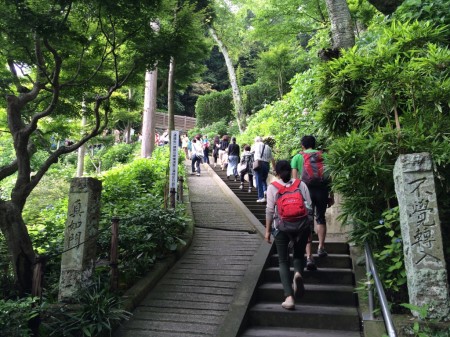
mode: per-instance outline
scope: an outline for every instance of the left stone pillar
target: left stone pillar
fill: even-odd
[[[96,236],[98,231],[98,227],[100,212],[100,199],[102,186],[101,181],[93,178],[74,178],[70,185],[68,213],[65,230],[64,251],[62,258],[58,300],[62,302],[73,302],[74,297],[79,287],[88,282],[94,270],[96,257]]]

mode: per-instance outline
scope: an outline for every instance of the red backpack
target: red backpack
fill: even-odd
[[[299,179],[295,179],[293,183],[288,187],[284,186],[277,182],[272,183],[278,190],[275,203],[275,219],[277,227],[279,230],[292,233],[300,232],[309,227],[308,215],[308,211],[305,204],[303,196],[300,190],[300,185],[301,181]]]
[[[301,151],[300,153],[303,157],[304,161],[303,162],[303,166],[301,180],[308,186],[312,186],[323,185],[328,180],[324,178],[324,170],[323,155],[321,151],[314,152],[308,153]]]

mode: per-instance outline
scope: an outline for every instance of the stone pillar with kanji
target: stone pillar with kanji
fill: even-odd
[[[449,292],[443,246],[441,227],[439,216],[431,156],[427,153],[403,154],[397,159],[394,170],[395,187],[400,209],[400,220],[410,304],[420,307],[427,307],[428,318],[443,320],[449,320]],[[413,310],[413,315],[418,316],[417,312]]]
[[[58,301],[69,303],[74,302],[74,298],[78,289],[84,285],[89,283],[94,270],[96,258],[96,242],[100,212],[101,181],[93,178],[75,178],[71,181],[69,196],[68,214],[66,223],[64,244],[61,265],[61,269]]]

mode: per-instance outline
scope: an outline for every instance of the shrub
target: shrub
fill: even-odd
[[[37,298],[25,297],[27,298],[20,298],[16,300],[6,300],[0,299],[0,323],[1,329],[0,334],[1,336],[16,337],[27,337],[33,335],[28,325],[28,322],[39,315],[39,307],[36,308]]]
[[[196,110],[197,126],[202,127],[223,120],[227,123],[235,119],[232,93],[231,88],[220,92],[215,92],[205,95],[199,97],[196,104]],[[277,99],[277,89],[266,85],[263,83],[258,82],[253,84],[241,87],[241,95],[244,113],[247,116],[251,115],[273,101]],[[238,134],[236,133],[228,133],[231,134]]]
[[[232,100],[231,89],[229,89],[219,92],[215,92],[205,95],[201,96],[197,99],[195,111],[196,111],[196,122],[199,127],[202,127],[220,120],[225,119],[227,123],[234,118],[233,113],[234,109]]]
[[[120,303],[115,295],[108,291],[108,286],[99,280],[97,281],[79,290],[77,296],[73,297],[78,301],[73,305],[69,307],[54,307],[54,309],[45,311],[45,321],[42,328],[47,336],[65,336],[69,337],[96,336],[106,336],[106,333],[110,334],[115,324],[118,324],[121,320],[128,319],[132,314],[120,308]]]
[[[138,159],[129,164],[115,168],[104,174],[103,179],[102,208],[102,228],[109,228],[110,221],[113,216],[117,216],[121,219],[119,227],[120,253],[121,273],[131,280],[149,270],[151,266],[157,257],[164,255],[173,250],[178,242],[178,238],[184,229],[185,219],[172,210],[164,210],[162,207],[164,203],[163,197],[168,173],[169,146],[163,146],[156,149],[150,159]],[[109,250],[110,236],[109,232],[104,232],[99,239],[100,250],[105,258]],[[185,169],[180,167],[181,175]]]
[[[184,244],[184,242],[180,237],[185,231],[187,219],[177,211],[169,209],[164,209],[159,205],[148,203],[148,204],[136,209],[125,217],[120,219],[119,226],[119,268],[121,277],[122,286],[126,286],[130,284],[150,270],[157,258],[161,258],[171,253],[176,249],[178,244]],[[107,253],[109,251],[110,237],[110,232],[104,232],[99,239],[100,251]],[[107,254],[102,257],[106,258]]]
[[[124,164],[130,162],[134,157],[134,152],[136,148],[141,143],[133,143],[129,144],[123,143],[119,143],[109,147],[104,147],[95,154],[100,158],[101,166],[101,170],[104,171],[108,170],[118,164]]]

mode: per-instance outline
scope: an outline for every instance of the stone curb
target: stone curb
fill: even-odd
[[[122,308],[125,310],[130,312],[134,310],[139,304],[156,285],[158,282],[176,262],[180,259],[190,246],[193,240],[195,223],[194,222],[192,208],[189,199],[189,189],[184,194],[184,198],[183,202],[186,207],[186,212],[191,220],[188,222],[186,230],[182,238],[186,244],[178,246],[174,254],[167,257],[157,262],[149,272],[122,295]]]

